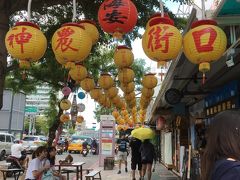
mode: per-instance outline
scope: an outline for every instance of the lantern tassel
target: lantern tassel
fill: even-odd
[[[202,81],[203,86],[205,83],[206,77],[205,72],[203,72]]]

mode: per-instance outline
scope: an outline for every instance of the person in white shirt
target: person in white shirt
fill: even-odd
[[[41,146],[37,148],[35,152],[36,158],[32,159],[30,162],[26,173],[25,180],[35,180],[39,178],[42,174],[48,170],[49,170],[50,166],[49,164],[44,164],[42,163],[43,159],[45,159],[47,155],[47,148],[43,146]]]
[[[28,166],[28,162],[29,160],[27,156],[26,157],[26,153],[22,153],[24,150],[25,152],[25,150],[22,144],[21,143],[20,141],[19,143],[13,144],[11,147],[11,156],[16,157],[19,161],[22,166],[26,167]]]

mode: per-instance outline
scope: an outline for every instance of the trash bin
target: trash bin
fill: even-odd
[[[113,170],[114,166],[114,157],[106,157],[104,160],[104,170]]]

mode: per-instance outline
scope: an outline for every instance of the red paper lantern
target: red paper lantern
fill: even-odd
[[[100,24],[104,31],[108,33],[113,34],[114,37],[117,38],[121,39],[122,35],[132,31],[132,30],[136,24],[137,20],[137,10],[135,6],[131,1],[132,0],[105,0],[101,5],[98,12],[98,19]]]

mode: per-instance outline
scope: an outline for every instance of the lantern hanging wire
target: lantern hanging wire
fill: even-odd
[[[206,19],[205,10],[205,0],[201,0],[202,2],[202,19]]]
[[[73,0],[73,13],[72,22],[74,22],[76,18],[76,0]]]
[[[27,21],[30,21],[31,17],[31,6],[32,0],[28,0],[28,8],[27,17]]]
[[[160,0],[160,5],[161,13],[161,17],[164,17],[164,11],[163,4],[162,0]]]

